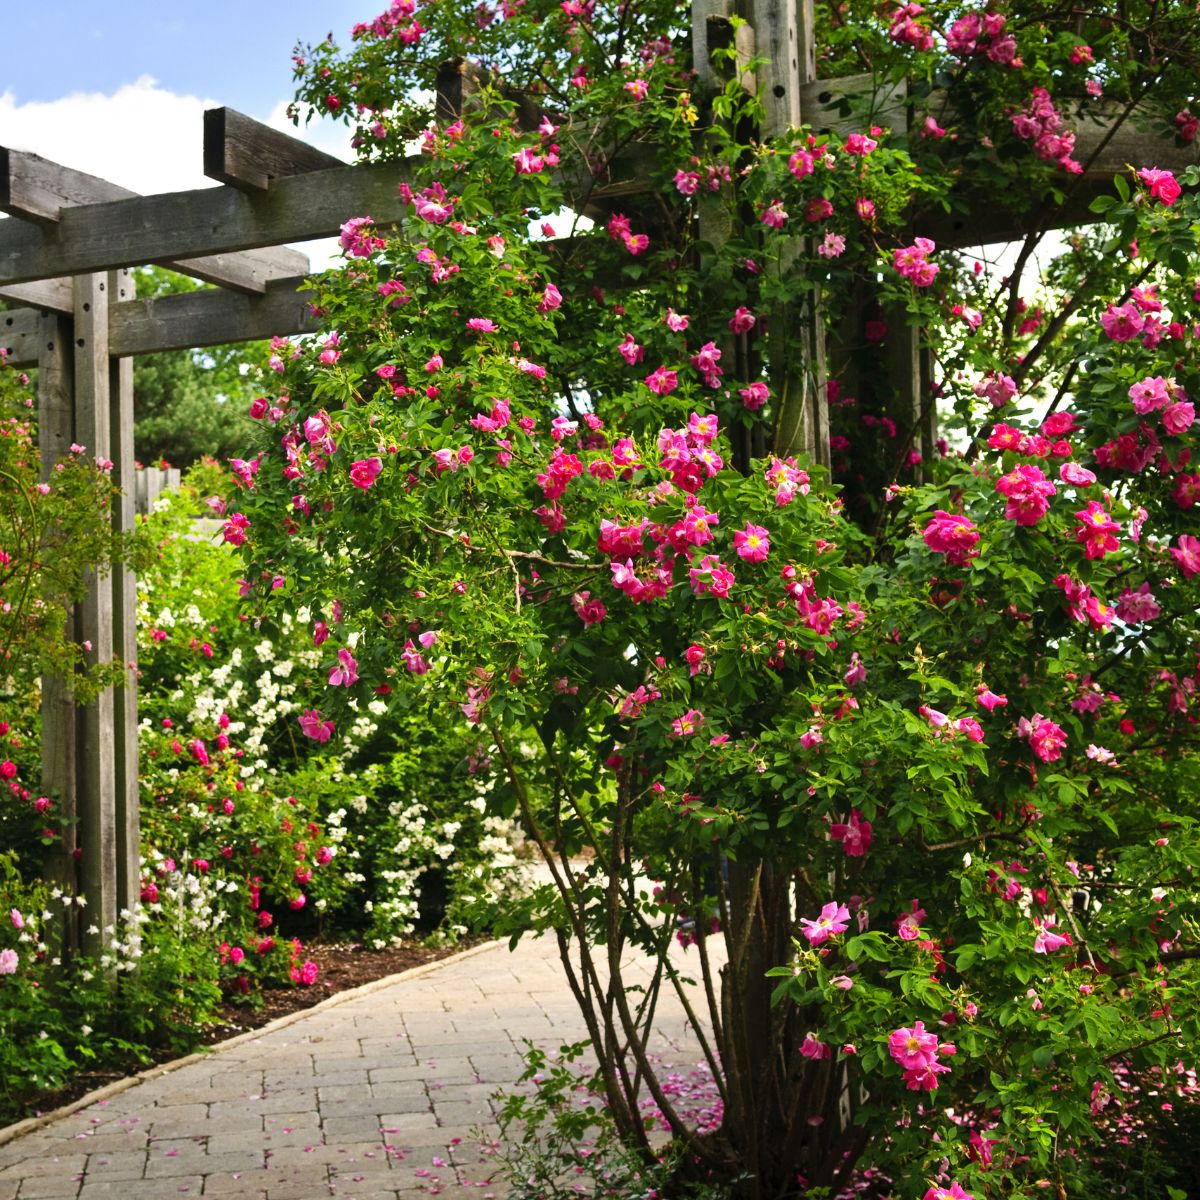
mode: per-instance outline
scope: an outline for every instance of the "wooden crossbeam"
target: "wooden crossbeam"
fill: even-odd
[[[205,175],[218,181],[248,191],[264,191],[274,179],[345,166],[344,162],[287,134],[271,128],[230,108],[224,107],[204,111],[203,161]]]
[[[124,266],[172,262],[195,274],[194,255],[217,255],[337,234],[343,222],[354,215],[370,215],[381,224],[395,223],[404,213],[397,186],[410,176],[407,166],[400,164],[344,167],[276,180],[267,192],[250,195],[229,186],[115,200],[61,211],[59,221],[51,228],[41,228],[22,221],[0,221],[0,285]],[[293,258],[286,275],[297,275],[307,269],[307,260],[299,270]]]
[[[251,297],[214,289],[132,301],[115,306],[110,317],[110,350],[116,356],[131,356],[166,350],[196,348],[315,331],[320,323],[311,315],[311,296],[297,291],[304,278],[274,281],[262,297]]]
[[[316,331],[320,324],[311,314],[309,294],[297,290],[305,281],[305,276],[271,282],[264,296],[254,297],[217,289],[120,302],[111,307],[108,346],[113,357],[127,357],[170,350],[191,349]],[[0,313],[0,346],[10,351],[4,361],[21,369],[37,366],[41,340],[39,315],[30,308]]]
[[[65,314],[73,312],[73,290],[70,280],[58,278],[0,287],[0,298],[45,311]]]
[[[7,351],[3,361],[22,370],[39,366],[39,354],[42,350],[43,334],[41,314],[30,308],[0,312],[0,347]]]
[[[29,153],[0,147],[0,209],[35,225],[50,235],[60,224],[64,211],[136,198],[136,193],[87,173],[71,169]],[[250,293],[262,293],[270,279],[304,274],[308,269],[307,256],[284,246],[234,255],[222,252],[197,258],[184,252],[177,258],[162,256],[108,265],[140,265],[147,261],[159,261],[163,266],[208,282],[219,284]],[[54,311],[70,311],[69,304]]]

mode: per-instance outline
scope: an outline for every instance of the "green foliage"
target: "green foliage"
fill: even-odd
[[[103,572],[109,563],[128,558],[133,546],[113,533],[111,511],[116,492],[109,475],[112,466],[87,457],[85,447],[76,447],[42,479],[41,462],[31,411],[33,400],[28,377],[0,363],[0,664],[0,696],[27,698],[43,669],[54,668],[66,677],[82,701],[122,675],[120,665],[101,661],[64,636],[68,610],[86,593],[88,567]]]

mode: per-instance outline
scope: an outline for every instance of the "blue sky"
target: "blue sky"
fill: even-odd
[[[165,3],[161,0],[44,0],[40,3],[6,3],[3,24],[7,51],[0,77],[0,93],[9,92],[18,104],[52,101],[74,92],[111,93],[148,75],[172,92],[210,98],[257,116],[264,116],[292,93],[291,52],[297,41],[317,42],[332,30],[338,43],[347,44],[350,27],[387,7],[386,0],[199,0],[189,3]]]
[[[350,27],[386,8],[389,0],[192,0],[191,4],[148,0],[41,0],[23,4],[8,0],[2,20],[6,51],[0,74],[0,146],[27,151],[144,194],[217,186],[202,173],[203,110],[226,105],[300,138],[348,162],[353,158],[346,127],[327,120],[295,128],[285,116],[293,95],[292,52],[297,42],[316,43],[332,31],[339,44],[348,46]],[[303,246],[319,266],[336,250],[336,243],[328,240]]]

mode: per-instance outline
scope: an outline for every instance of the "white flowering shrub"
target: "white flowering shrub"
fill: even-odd
[[[236,993],[254,993],[260,984],[290,978],[303,983],[306,971],[297,938],[317,933],[349,934],[379,948],[416,933],[454,937],[490,926],[496,910],[522,886],[517,827],[489,807],[486,749],[453,729],[442,732],[424,715],[415,713],[381,727],[385,704],[371,699],[325,744],[298,737],[297,718],[325,682],[332,654],[312,642],[310,613],[283,611],[268,629],[239,612],[238,560],[228,547],[204,538],[190,517],[198,498],[186,490],[146,520],[146,532],[157,548],[156,565],[139,576],[144,871],[143,899],[153,914],[189,937],[206,928],[224,983]],[[218,481],[211,466],[206,466],[205,482]]]

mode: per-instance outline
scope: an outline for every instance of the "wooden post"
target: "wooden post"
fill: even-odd
[[[114,702],[113,688],[106,688],[94,703],[78,708],[78,802],[81,891],[86,900],[81,945],[84,952],[96,957],[103,953],[117,918],[117,841],[115,815],[116,780]],[[90,457],[110,458],[110,368],[108,350],[108,273],[78,276],[75,281],[74,401],[76,441],[85,446]],[[110,578],[90,572],[88,593],[79,606],[78,634],[85,648],[88,665],[113,661],[113,598]]]
[[[45,675],[41,687],[42,755],[42,792],[54,805],[45,818],[45,827],[54,829],[60,838],[46,850],[44,873],[47,883],[72,898],[78,890],[78,875],[74,852],[77,844],[76,709],[65,677]],[[67,455],[74,436],[72,325],[71,318],[49,314],[40,317],[38,329],[38,432],[42,482],[51,482],[55,463]],[[51,909],[54,919],[47,932],[52,959],[78,949],[78,930],[74,909]],[[68,615],[66,637],[74,639],[74,613]]]
[[[803,301],[778,306],[770,317],[772,327],[771,380],[776,416],[772,450],[781,457],[799,452],[828,467],[830,461],[824,316],[819,291],[814,288]],[[762,97],[766,113],[764,136],[782,136],[787,128],[811,117],[801,109],[802,88],[816,78],[814,0],[800,0],[794,5],[780,5],[778,0],[756,0],[755,20],[764,22],[768,53],[779,57],[765,76]],[[779,271],[789,272],[805,247],[805,239],[794,238],[781,250]]]
[[[923,363],[924,352],[921,347],[921,329],[908,323],[906,310],[900,304],[888,308],[885,313],[888,330],[885,345],[886,359],[891,393],[887,403],[887,414],[896,424],[901,445],[921,455],[922,463],[927,460],[933,449],[932,431],[937,427]],[[915,473],[918,479],[922,478],[923,470],[918,466]],[[896,465],[901,473],[906,463],[900,462]]]
[[[134,912],[140,895],[140,864],[138,758],[138,714],[136,613],[137,599],[135,575],[125,564],[115,564],[112,571],[113,625],[113,650],[125,667],[124,682],[114,697],[114,808],[116,843],[116,903],[118,912]],[[130,534],[135,526],[133,359],[109,357],[110,446],[114,481],[121,490],[114,513],[114,529]],[[110,308],[136,299],[136,284],[129,269],[112,272],[109,279]]]

